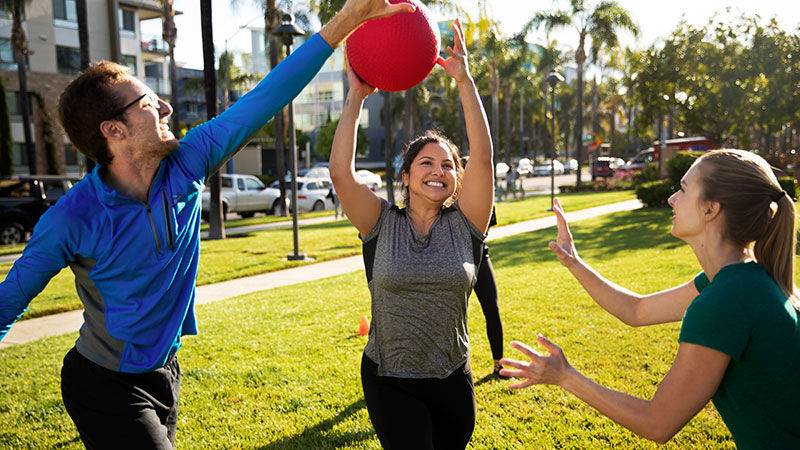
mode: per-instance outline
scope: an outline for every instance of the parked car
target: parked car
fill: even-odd
[[[361,169],[356,172],[357,176],[373,191],[377,191],[378,189],[382,188],[383,184],[382,180],[380,176],[370,171],[365,169]]]
[[[571,174],[576,172],[578,168],[578,163],[576,159],[569,159],[563,164],[564,166],[564,173],[567,174]]]
[[[332,186],[330,179],[297,177],[297,194],[299,207],[299,211],[317,211],[333,209],[333,200],[327,197]],[[277,197],[273,205],[273,210],[277,212],[279,205],[279,200]],[[278,181],[274,181],[270,187],[278,191]],[[287,183],[287,197],[291,196],[290,186]]]
[[[73,186],[79,179],[74,177],[43,175],[9,177],[0,179],[0,244],[5,245],[24,242],[42,214]]]
[[[615,172],[615,163],[614,158],[606,157],[598,157],[592,162],[591,169],[591,177],[593,181],[598,177],[612,177]]]
[[[535,165],[533,171],[534,176],[549,176],[551,173],[551,163],[548,161]],[[560,161],[554,160],[552,162],[552,170],[554,175],[560,175],[564,174],[564,166]]]
[[[266,214],[272,214],[279,197],[279,190],[267,187],[255,176],[242,174],[221,174],[222,191],[221,189],[223,215],[233,211],[244,218],[252,217],[257,212],[262,212]],[[202,212],[205,218],[208,217],[210,206],[210,190],[206,188],[202,193]]]
[[[496,166],[495,171],[495,178],[500,179],[504,179],[506,176],[509,170],[509,166],[507,164],[503,162],[499,162]]]
[[[525,176],[529,177],[533,176],[533,165],[529,158],[522,158],[518,161],[517,168],[516,166],[517,171],[520,176]]]

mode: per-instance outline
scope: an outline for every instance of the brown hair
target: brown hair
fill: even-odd
[[[456,170],[456,186],[453,195],[445,202],[444,206],[450,206],[458,196],[462,185],[463,173],[463,167],[459,153],[458,147],[449,139],[437,131],[429,129],[426,133],[412,140],[408,145],[403,155],[403,163],[400,170],[400,174],[410,172],[411,165],[416,157],[425,145],[432,143],[438,143],[447,149],[454,162]],[[404,186],[403,191],[403,201],[405,205],[409,205],[409,191],[408,186]]]
[[[92,64],[68,85],[60,96],[58,107],[58,119],[71,141],[81,153],[102,165],[108,165],[113,157],[109,150],[106,139],[100,131],[101,123],[112,118],[111,115],[122,107],[124,100],[112,87],[128,80],[130,75],[130,68],[108,61],[99,61]]]
[[[716,150],[707,153],[697,160],[695,164],[702,164],[702,199],[718,202],[724,214],[723,238],[735,244],[747,247],[753,242],[754,257],[800,310],[794,282],[796,235],[796,210],[792,198],[784,192],[768,163],[761,156],[742,150]]]

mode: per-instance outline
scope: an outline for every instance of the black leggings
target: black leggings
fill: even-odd
[[[376,363],[365,355],[362,358],[361,370],[362,384],[366,403],[370,418],[383,449],[464,449],[468,443],[474,430],[476,415],[476,403],[471,369],[467,363],[445,379],[430,378],[416,379],[378,376]]]
[[[503,357],[503,331],[498,304],[498,292],[495,275],[491,261],[489,258],[488,248],[484,246],[482,260],[480,264],[474,289],[476,295],[478,299],[486,321],[487,334],[493,359],[498,360]]]

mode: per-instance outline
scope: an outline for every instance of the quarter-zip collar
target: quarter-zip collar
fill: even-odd
[[[151,201],[154,195],[158,195],[153,188],[160,185],[164,175],[166,164],[166,158],[160,162],[159,167],[150,185],[148,192],[148,202],[144,203],[120,193],[110,187],[102,180],[107,170],[106,166],[97,165],[90,175],[89,173],[86,177],[92,184],[96,192],[100,193],[103,202],[113,205],[134,202],[147,206]]]

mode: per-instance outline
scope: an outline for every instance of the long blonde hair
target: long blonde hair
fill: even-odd
[[[798,292],[794,282],[796,235],[796,209],[792,198],[784,192],[770,166],[762,157],[750,152],[739,150],[717,150],[706,153],[695,164],[703,164],[701,174],[704,200],[718,202],[724,214],[723,238],[735,244],[747,247],[752,243],[755,260],[762,265],[799,311],[800,307]]]

